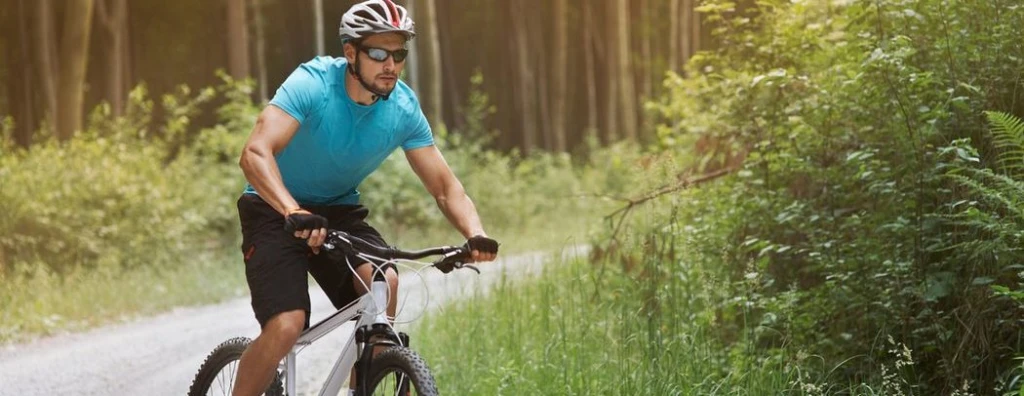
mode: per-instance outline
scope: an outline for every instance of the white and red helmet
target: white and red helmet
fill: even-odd
[[[390,0],[367,0],[352,6],[342,17],[339,30],[339,36],[343,43],[353,40],[357,40],[373,34],[392,32],[403,33],[409,40],[415,36],[414,23],[406,9]]]

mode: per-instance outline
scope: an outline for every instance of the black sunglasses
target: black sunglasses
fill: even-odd
[[[404,61],[408,55],[409,50],[404,48],[399,49],[392,51],[380,48],[357,45],[357,48],[368,55],[370,59],[379,62],[387,61],[388,57],[392,57],[396,63],[400,63]]]

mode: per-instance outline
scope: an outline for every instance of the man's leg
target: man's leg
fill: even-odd
[[[305,322],[305,310],[294,310],[281,313],[270,319],[263,328],[261,334],[251,343],[243,354],[239,363],[237,378],[233,392],[233,396],[258,396],[262,394],[272,381],[279,363],[292,348],[303,330]]]
[[[242,236],[241,249],[245,266],[245,273],[250,292],[254,316],[261,326],[261,334],[248,347],[241,357],[235,382],[234,395],[261,395],[272,380],[279,362],[291,349],[307,323],[307,313],[310,308],[307,273],[311,251],[304,240],[296,238],[284,230],[284,219],[274,208],[254,194],[242,194],[238,201],[238,207]]]

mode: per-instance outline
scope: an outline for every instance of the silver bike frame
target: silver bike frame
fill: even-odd
[[[287,395],[292,396],[296,395],[296,364],[297,352],[326,335],[345,323],[358,317],[355,327],[357,329],[375,324],[389,324],[386,314],[386,304],[388,296],[388,284],[384,281],[373,281],[371,287],[371,292],[363,295],[351,304],[338,310],[334,314],[310,327],[301,334],[295,345],[280,366],[285,375]],[[342,386],[347,379],[358,356],[358,352],[354,332],[348,338],[340,354],[322,388],[319,395],[338,395]]]

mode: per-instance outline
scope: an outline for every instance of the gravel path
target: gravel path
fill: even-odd
[[[234,336],[256,337],[259,331],[247,297],[207,306],[175,309],[168,313],[76,334],[63,335],[0,348],[0,396],[67,395],[184,395],[204,358],[216,345]],[[526,273],[537,273],[547,255],[536,253],[506,258],[481,266],[482,275],[465,269],[444,275],[433,269],[424,270],[422,280],[407,270],[403,271],[401,285],[399,323],[415,319],[445,304],[470,295],[476,290],[485,290],[506,272],[512,278],[520,278]],[[298,354],[299,395],[314,394],[326,377],[352,328],[348,323]],[[313,323],[334,311],[322,292],[315,285],[311,290]],[[571,255],[579,254],[586,248],[577,248]]]

